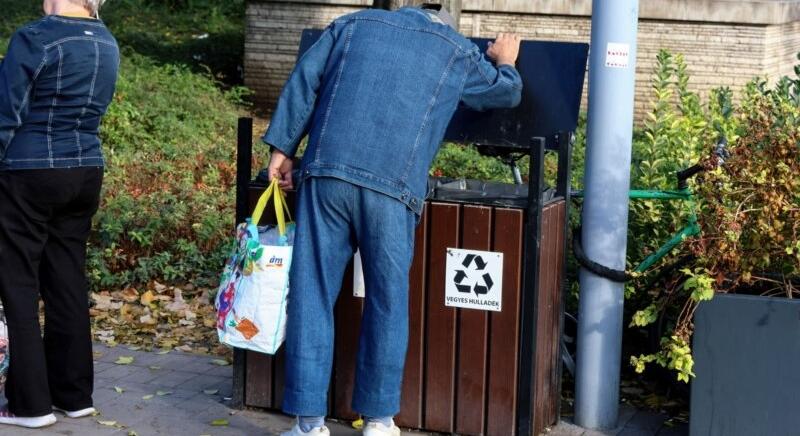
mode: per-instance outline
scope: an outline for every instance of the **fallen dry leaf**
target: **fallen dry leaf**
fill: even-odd
[[[140,297],[140,303],[144,306],[149,306],[152,302],[154,300],[155,296],[153,292],[148,290],[143,294]]]
[[[128,365],[134,362],[134,358],[130,356],[121,356],[113,363],[120,365]]]
[[[129,303],[132,303],[138,301],[140,297],[138,291],[134,288],[127,288],[121,292],[121,296],[123,300]]]
[[[215,291],[190,285],[172,287],[153,282],[144,289],[129,288],[91,293],[93,305],[91,310],[94,339],[108,346],[121,344],[143,350],[160,350],[158,354],[165,354],[173,349],[191,353],[209,354],[230,358],[232,354],[231,348],[219,343],[216,327],[216,314],[211,297]]]

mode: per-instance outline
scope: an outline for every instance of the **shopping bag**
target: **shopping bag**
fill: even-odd
[[[9,367],[9,349],[8,334],[3,305],[0,305],[0,390],[4,389]]]
[[[286,221],[287,216],[291,221],[283,192],[274,180],[258,201],[251,218],[237,227],[235,246],[226,264],[216,298],[215,304],[217,311],[217,329],[220,341],[230,346],[270,354],[276,353],[285,338],[286,311],[295,224]],[[278,224],[274,226],[257,226],[269,201],[274,204]]]

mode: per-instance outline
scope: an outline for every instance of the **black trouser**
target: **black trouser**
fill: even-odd
[[[10,411],[18,416],[41,416],[51,413],[54,406],[67,410],[79,410],[92,406],[93,368],[87,281],[85,271],[87,241],[91,226],[91,220],[98,207],[103,175],[102,168],[73,168],[40,170],[0,171],[0,297],[4,306],[9,334],[10,365],[5,391]],[[45,314],[44,338],[42,338],[39,321],[39,295],[44,300]]]

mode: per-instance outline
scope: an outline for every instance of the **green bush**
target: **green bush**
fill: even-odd
[[[639,179],[660,189],[670,182],[663,175],[701,159],[708,170],[692,185],[697,194],[698,218],[702,233],[679,248],[652,273],[667,267],[678,258],[689,259],[684,267],[670,272],[664,279],[629,296],[629,304],[638,309],[632,316],[631,327],[639,328],[666,319],[660,350],[631,357],[631,363],[640,373],[652,362],[675,371],[679,380],[690,381],[693,363],[689,345],[694,311],[700,301],[711,299],[715,292],[730,292],[744,288],[748,291],[792,297],[795,293],[800,266],[798,235],[800,216],[800,150],[800,66],[796,67],[796,78],[783,77],[771,87],[762,79],[756,79],[747,86],[738,105],[732,105],[732,93],[725,88],[714,90],[705,106],[697,96],[684,90],[688,79],[681,58],[662,53],[659,57],[659,72],[655,82],[656,98],[650,120],[646,126],[645,141],[639,144],[639,152],[648,157],[638,164]],[[686,210],[647,202],[634,207],[635,213],[631,220],[635,243],[645,251],[664,240],[658,229],[671,233]],[[716,166],[718,159],[711,155],[712,147],[721,134],[727,138],[731,155],[720,168]],[[649,172],[660,165],[665,171]],[[678,90],[674,99],[670,90]]]
[[[159,66],[149,59],[129,51],[124,56],[115,99],[104,121],[102,133],[107,161],[103,206],[97,216],[89,259],[89,271],[96,287],[111,288],[143,283],[156,279],[171,282],[198,280],[202,286],[212,283],[224,256],[223,244],[229,236],[233,225],[235,166],[234,132],[240,99],[238,92],[222,92],[209,77],[192,73],[185,67],[170,65]]]

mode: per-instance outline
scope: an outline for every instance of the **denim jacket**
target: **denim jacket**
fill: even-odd
[[[398,11],[364,10],[335,20],[323,33],[319,40],[301,57],[284,88],[263,141],[292,157],[303,137],[308,134],[308,143],[301,166],[301,180],[316,176],[335,177],[393,197],[401,201],[417,214],[421,213],[426,192],[427,174],[451,118],[460,101],[476,110],[513,107],[520,103],[522,83],[516,68],[505,65],[498,67],[487,61],[476,45],[437,19],[435,15],[416,8],[403,8]]]
[[[19,29],[11,39],[6,56],[0,65],[0,170],[62,168],[104,165],[98,132],[101,118],[105,113],[114,93],[119,65],[119,51],[116,41],[103,23],[98,20],[57,16],[46,16]]]

